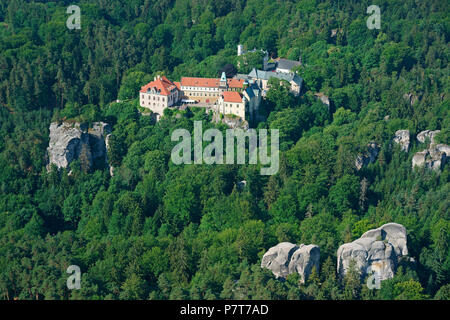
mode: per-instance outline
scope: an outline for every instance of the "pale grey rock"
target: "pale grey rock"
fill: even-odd
[[[355,160],[355,166],[358,171],[362,169],[364,167],[371,163],[374,163],[379,152],[379,146],[376,142],[372,142],[367,145],[367,151],[366,153],[357,155],[356,159]]]
[[[434,146],[435,150],[436,150],[440,152],[445,153],[445,154],[447,158],[450,157],[450,146],[443,144],[438,144]]]
[[[85,132],[84,133],[79,123],[61,123],[63,124],[54,123],[50,124],[50,139],[49,146],[47,149],[49,157],[49,164],[55,164],[59,170],[59,168],[65,168],[74,160],[79,158],[83,146],[89,146],[89,138]]]
[[[318,272],[319,271],[320,251],[319,247],[316,245],[307,245],[301,244],[298,246],[288,242],[282,242],[267,251],[262,258],[261,267],[270,269],[277,278],[285,278],[290,274],[296,272],[300,275],[301,281],[303,284],[307,280],[311,273],[314,266]]]
[[[101,122],[95,122],[90,130],[85,124],[63,122],[63,123],[53,122],[50,126],[50,139],[48,148],[47,148],[49,164],[47,168],[49,171],[51,164],[55,164],[58,169],[63,168],[67,168],[72,161],[80,159],[88,169],[93,168],[95,163],[107,164],[106,145],[105,140],[106,136],[112,130],[108,124]]]
[[[288,269],[290,274],[296,272],[300,275],[301,281],[303,284],[308,279],[314,267],[318,273],[319,272],[320,250],[318,246],[313,244],[307,245],[301,244],[297,250],[293,254],[289,263]]]
[[[412,161],[412,168],[419,167],[424,167],[432,170],[439,171],[443,168],[447,161],[447,159],[450,155],[450,147],[444,144],[434,145],[432,144],[429,148],[422,151],[418,152],[413,156]]]
[[[352,242],[341,245],[337,252],[338,261],[337,268],[338,273],[342,278],[348,271],[353,260],[354,261],[356,269],[360,274],[363,279],[370,272],[376,272],[379,276],[380,281],[392,278],[395,274],[396,268],[400,259],[408,254],[406,230],[404,226],[396,223],[388,223],[379,228],[370,230],[365,233],[358,239]]]
[[[92,156],[94,161],[102,161],[107,165],[107,146],[106,141],[112,130],[109,124],[102,122],[94,122],[91,129],[89,129],[89,140],[92,152]]]
[[[419,133],[416,138],[420,143],[424,143],[428,140],[433,144],[435,143],[434,139],[435,135],[439,133],[441,131],[439,130],[433,130],[435,131],[430,130],[426,130]]]
[[[243,181],[240,181],[236,184],[237,190],[241,191],[244,190],[247,184],[247,181],[245,180],[241,180]]]
[[[409,130],[399,130],[395,132],[395,133],[393,141],[398,144],[400,145],[402,151],[408,152],[410,144],[410,134]]]
[[[405,93],[403,96],[404,98],[411,106],[415,104],[418,100],[418,96],[414,95],[411,93]]]
[[[388,223],[378,228],[370,230],[364,233],[360,238],[361,239],[372,238],[376,238],[387,239],[389,243],[391,243],[395,249],[396,255],[400,256],[404,256],[408,255],[407,242],[406,229],[403,225],[395,223]]]
[[[319,92],[314,94],[321,102],[329,107],[330,107],[330,102],[329,97],[324,94],[325,93]]]
[[[414,167],[422,167],[425,165],[426,157],[428,154],[429,153],[427,149],[423,151],[418,152],[413,156],[412,161],[412,167],[414,170]]]
[[[245,120],[239,117],[232,117],[228,115],[223,115],[218,113],[214,113],[212,120],[212,122],[218,123],[222,123],[228,126],[229,128],[234,129],[239,129],[248,130],[249,128],[249,123]]]
[[[289,266],[290,260],[294,252],[298,249],[297,245],[287,242],[282,242],[271,248],[264,254],[261,264],[261,267],[270,269],[274,275],[278,278],[286,278],[289,273]]]

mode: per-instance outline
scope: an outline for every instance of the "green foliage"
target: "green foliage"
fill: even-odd
[[[450,123],[448,93],[448,4],[444,1],[378,1],[383,10],[381,30],[368,30],[365,25],[366,3],[319,0],[291,1],[196,1],[180,0],[165,2],[133,0],[78,1],[83,13],[82,30],[67,30],[64,2],[14,0],[0,3],[0,299],[391,299],[449,299],[450,258],[449,213],[450,173],[448,163],[439,174],[425,170],[411,171],[411,156],[425,147],[414,139],[420,130],[441,130],[435,141],[448,144]],[[167,110],[158,124],[138,111],[138,91],[157,73],[177,81],[183,76],[217,77],[222,70],[230,74],[262,67],[262,53],[258,51],[236,58],[236,44],[268,51],[271,58],[303,59],[298,71],[304,82],[301,97],[291,95],[287,82],[270,79],[261,114],[268,119],[257,124],[259,128],[280,130],[280,171],[272,177],[261,177],[255,165],[175,165],[169,160],[172,148],[171,133],[180,127],[192,131],[194,120],[202,120],[204,128],[225,128],[212,123],[203,109]],[[386,222],[400,222],[408,229],[408,248],[416,263],[401,262],[394,279],[384,280],[380,290],[368,290],[353,265],[343,280],[336,273],[336,251],[339,246]],[[114,127],[109,139],[108,157],[114,176],[105,168],[88,172],[84,159],[72,162],[68,169],[46,171],[49,123],[61,120],[87,122],[104,120]],[[299,276],[293,273],[284,283],[259,266],[263,253],[281,241],[320,245],[322,263],[306,284],[299,284]],[[356,154],[363,153],[371,140],[382,146],[375,162],[357,171],[354,164]],[[82,290],[68,291],[65,285],[67,266],[77,263],[83,271]],[[391,141],[395,130],[408,129],[411,133],[410,152],[404,153]],[[330,106],[324,104],[315,96],[318,92],[330,98]],[[241,180],[248,181],[244,189],[236,188]]]
[[[422,294],[423,288],[422,288],[420,283],[411,279],[410,280],[398,283],[395,285],[394,290],[395,299],[398,300],[422,300],[426,298],[426,295]]]

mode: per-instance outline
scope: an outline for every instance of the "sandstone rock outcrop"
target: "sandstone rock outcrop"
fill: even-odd
[[[109,139],[110,133],[112,130],[109,124],[102,122],[94,122],[91,129],[88,130],[89,136],[89,142],[91,147],[93,160],[96,161],[96,160],[103,161],[107,165],[107,139]]]
[[[62,122],[64,123],[58,123],[55,122],[50,125],[50,141],[47,149],[49,160],[48,171],[50,168],[51,164],[55,164],[58,169],[63,168],[67,168],[70,163],[75,160],[80,159],[85,167],[89,170],[98,165],[107,164],[106,148],[106,144],[105,140],[111,129],[108,124],[101,122],[95,122],[90,130],[86,124]]]
[[[410,144],[410,134],[409,130],[397,130],[395,133],[393,140],[396,143],[400,145],[402,151],[408,152]]]
[[[448,158],[450,158],[450,146],[444,144],[440,144],[436,145],[432,144],[429,148],[422,151],[418,152],[413,156],[412,161],[412,168],[419,167],[425,167],[425,168],[438,171],[441,170],[447,161]]]
[[[432,145],[433,144],[435,143],[434,139],[435,135],[439,133],[441,131],[439,130],[433,130],[435,131],[430,130],[426,130],[419,133],[416,138],[420,143],[424,143],[429,139]]]
[[[372,142],[367,145],[367,152],[363,154],[360,154],[356,157],[355,162],[355,167],[359,170],[371,163],[374,163],[379,152],[379,145],[374,142]]]
[[[231,129],[239,129],[248,130],[249,128],[249,123],[245,120],[239,117],[232,117],[228,115],[222,115],[218,113],[214,113],[212,120],[212,122],[218,123],[222,123],[226,125]]]
[[[404,256],[408,255],[406,230],[404,226],[396,223],[388,223],[376,229],[369,230],[358,239],[350,243],[346,243],[340,246],[337,252],[338,261],[337,266],[338,273],[342,278],[348,271],[353,260],[356,268],[363,278],[371,272],[376,272],[380,280],[385,280],[393,277],[395,273],[399,260]]]
[[[418,96],[414,95],[411,93],[405,93],[403,96],[403,97],[411,106],[415,104],[418,100]]]
[[[314,266],[318,272],[319,271],[320,251],[319,247],[313,244],[307,245],[302,244],[297,245],[287,242],[282,242],[267,251],[262,258],[261,267],[270,269],[277,278],[285,278],[290,274],[296,272],[300,275],[301,281],[303,283],[307,280],[311,273]]]

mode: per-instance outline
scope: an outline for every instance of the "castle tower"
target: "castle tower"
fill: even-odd
[[[220,79],[220,87],[223,88],[227,88],[227,82],[226,73],[224,72],[223,71]]]
[[[237,56],[240,56],[244,54],[244,48],[242,44],[238,44],[237,49]]]

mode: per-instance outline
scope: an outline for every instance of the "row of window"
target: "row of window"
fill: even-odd
[[[229,103],[225,103],[225,107],[233,107],[233,104],[231,103],[227,104]],[[236,104],[236,107],[239,108],[240,104]]]
[[[195,90],[200,91],[198,90],[205,91],[219,91],[219,88],[215,87],[186,87],[182,86],[181,89],[184,90]]]
[[[187,93],[187,95],[192,96],[198,96],[213,97],[217,97],[221,94],[217,93],[208,93],[194,92],[190,92],[192,93]]]
[[[153,105],[154,108],[156,106],[162,107],[164,106],[158,103],[154,103],[153,101],[153,104],[149,101],[148,100],[147,104],[149,107]],[[142,106],[145,106],[145,102],[144,101]]]
[[[151,100],[151,97],[153,97],[153,100],[156,101],[160,101],[160,97],[152,96],[148,95],[149,100]],[[174,99],[176,99],[170,95],[168,97],[168,102],[170,102]],[[165,97],[162,96],[161,99],[161,101],[165,102]],[[142,94],[141,97],[143,99],[145,99],[145,94]]]
[[[158,97],[152,96],[154,101],[160,101],[160,97]],[[142,99],[145,99],[145,95],[143,94],[141,95]],[[163,101],[164,103],[165,99],[164,97],[163,97],[161,97],[161,101]],[[149,94],[148,96],[149,100],[151,100],[151,96]]]

